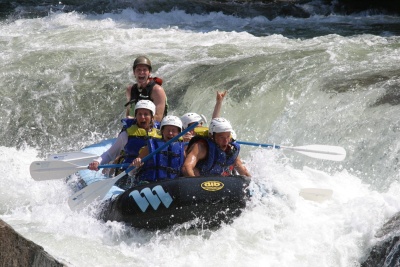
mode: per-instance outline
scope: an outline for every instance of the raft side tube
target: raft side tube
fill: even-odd
[[[249,197],[249,193],[247,188],[251,179],[241,176],[232,176],[228,177],[214,176],[209,177],[203,177],[179,178],[171,180],[167,180],[136,186],[127,190],[116,198],[105,202],[100,214],[100,218],[105,221],[109,220],[114,221],[124,222],[136,228],[157,229],[161,229],[169,227],[175,224],[180,224],[198,218],[202,220],[202,227],[207,226],[211,227],[218,226],[222,223],[229,223],[236,217],[240,215],[242,210],[246,207],[246,202]]]

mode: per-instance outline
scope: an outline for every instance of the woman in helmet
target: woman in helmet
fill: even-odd
[[[233,130],[230,122],[223,118],[214,118],[211,122],[209,128],[209,137],[205,138],[197,136],[190,141],[187,150],[187,155],[182,170],[183,175],[188,177],[214,175],[230,175],[230,166],[233,166],[236,171],[241,175],[248,176],[250,177],[250,174],[242,162],[239,156],[240,146],[234,142],[232,142],[232,136]]]
[[[154,116],[154,120],[159,123],[167,113],[167,98],[164,90],[161,86],[162,82],[157,82],[157,80],[152,79],[151,76],[152,67],[151,62],[147,57],[143,56],[138,56],[135,60],[133,64],[133,74],[136,80],[135,84],[128,86],[126,91],[126,95],[128,102],[125,106],[127,106],[127,110],[126,113],[127,117],[134,116],[135,104],[140,100],[151,100],[155,104],[156,110]]]
[[[97,159],[90,163],[88,167],[91,170],[98,170],[98,166],[101,164],[106,164],[115,159],[123,149],[124,152],[124,158],[123,163],[131,163],[139,154],[139,150],[145,145],[147,140],[153,138],[161,138],[157,131],[157,129],[153,127],[154,116],[156,108],[153,102],[149,100],[139,100],[135,106],[135,113],[136,123],[122,131],[119,135],[115,143]]]
[[[136,178],[136,182],[145,181],[154,181],[166,179],[173,179],[181,175],[180,171],[184,161],[184,155],[185,143],[178,141],[171,144],[150,159],[145,162],[137,173]],[[162,139],[152,139],[148,140],[147,145],[141,149],[139,155],[131,164],[137,167],[142,165],[141,159],[154,151],[177,135],[182,131],[182,121],[176,116],[169,115],[164,117],[161,123],[161,129]]]

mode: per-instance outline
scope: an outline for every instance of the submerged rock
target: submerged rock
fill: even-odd
[[[376,237],[380,240],[372,249],[366,260],[361,264],[361,267],[378,267],[382,266],[389,267],[393,267],[400,266],[400,211],[388,221],[377,234]]]
[[[400,95],[399,86],[398,84],[394,84],[387,89],[385,94],[376,101],[373,106],[377,106],[385,104],[395,105],[399,105],[400,103]]]

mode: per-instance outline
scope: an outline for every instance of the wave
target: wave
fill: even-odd
[[[398,156],[400,151],[399,132],[399,37],[395,34],[398,17],[381,15],[367,16],[314,16],[307,18],[276,18],[270,21],[266,17],[242,18],[217,12],[197,15],[175,9],[169,12],[142,13],[129,8],[116,13],[88,14],[73,12],[52,12],[43,17],[14,19],[0,23],[0,58],[3,64],[0,76],[0,167],[1,173],[0,216],[22,234],[45,248],[48,252],[76,265],[96,266],[148,264],[174,266],[205,266],[205,261],[222,266],[264,265],[273,262],[280,266],[349,266],[356,264],[369,252],[375,234],[384,222],[399,210]],[[297,153],[275,149],[270,150],[241,146],[241,156],[253,176],[254,184],[278,191],[279,195],[265,195],[260,189],[240,218],[216,231],[190,234],[184,225],[167,232],[148,233],[136,230],[115,222],[104,222],[96,220],[91,209],[78,213],[71,212],[66,202],[71,190],[62,180],[34,182],[29,174],[29,164],[53,153],[78,150],[118,134],[124,111],[126,85],[133,82],[132,65],[134,58],[142,54],[149,55],[154,65],[154,75],[163,78],[172,116],[189,112],[203,113],[210,119],[215,99],[215,91],[228,90],[221,114],[232,122],[239,140],[293,146],[316,144],[343,146],[347,152],[347,158],[342,162],[316,160]],[[332,189],[332,200],[320,204],[307,201],[299,196],[299,189],[312,187]]]
[[[61,1],[55,0],[49,0],[45,1],[37,0],[33,0],[28,2],[23,0],[17,0],[10,2],[1,4],[2,9],[1,16],[28,17],[45,16],[52,12],[61,11],[66,12],[95,13],[99,14],[106,13],[112,13],[129,8],[141,13],[151,13],[170,12],[173,10],[181,10],[189,14],[207,14],[216,12],[220,12],[226,15],[232,15],[244,18],[251,18],[262,16],[271,20],[277,17],[289,17],[306,18],[315,15],[321,15],[325,16],[335,14],[345,15],[365,12],[366,15],[377,14],[391,14],[395,15],[400,13],[400,4],[390,0],[376,1],[336,0],[307,0],[275,1],[271,0],[257,1],[222,1],[200,0],[193,1],[179,0],[166,0],[146,1],[136,0],[132,1],[120,0],[107,1],[99,0],[84,0],[80,1],[68,0]]]

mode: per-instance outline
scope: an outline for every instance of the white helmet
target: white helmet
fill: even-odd
[[[153,102],[149,100],[141,100],[137,102],[135,106],[135,115],[137,109],[147,109],[151,111],[153,117],[155,114],[155,106]]]
[[[229,121],[224,118],[215,118],[210,122],[209,131],[211,134],[218,133],[227,132],[231,132],[232,134],[233,129]]]
[[[168,115],[164,117],[161,122],[161,130],[163,126],[170,125],[178,127],[180,130],[181,132],[182,130],[182,122],[179,118],[179,117],[171,115]]]
[[[182,123],[183,125],[183,129],[186,129],[189,125],[190,123],[197,122],[203,119],[202,118],[202,117],[196,113],[185,113],[181,118]]]

